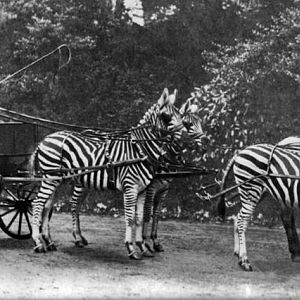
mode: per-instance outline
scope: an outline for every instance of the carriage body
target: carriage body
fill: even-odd
[[[0,176],[12,179],[15,178],[30,177],[28,166],[29,160],[32,153],[40,140],[51,131],[48,129],[33,123],[15,122],[4,122],[0,124]],[[33,181],[11,180],[13,181],[3,181],[1,185],[0,204],[0,227],[8,236],[18,239],[26,239],[31,237],[31,205],[38,189],[39,182]]]
[[[0,174],[3,176],[20,176],[26,173],[27,166],[30,156],[35,148],[37,144],[45,135],[50,131],[35,124],[19,122],[6,122],[4,123],[0,123]]]

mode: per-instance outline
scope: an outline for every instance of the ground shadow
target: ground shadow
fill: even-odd
[[[289,277],[295,275],[299,275],[300,271],[300,263],[298,262],[292,262],[290,258],[288,257],[280,259],[264,260],[265,261],[259,260],[253,261],[253,267],[258,269],[260,271],[265,273],[266,272],[275,273],[276,275],[283,276],[287,276],[288,279]]]
[[[76,258],[76,259],[83,260],[94,261],[106,263],[115,263],[132,265],[133,263],[137,264],[142,262],[129,259],[126,253],[126,249],[115,249],[107,247],[90,247],[88,246],[83,248],[79,248],[74,246],[64,246],[59,248],[59,252],[60,251]]]
[[[2,238],[4,239],[0,239],[0,250],[3,249],[8,249],[12,250],[19,249],[32,249],[33,245],[33,243],[31,239],[24,240],[20,240],[11,238]]]

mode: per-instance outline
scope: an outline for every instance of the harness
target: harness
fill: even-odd
[[[106,164],[107,168],[106,168],[108,180],[107,178],[107,187],[110,189],[115,190],[116,188],[116,169],[113,165],[112,159],[111,158],[110,151],[111,139],[107,139],[106,141],[105,152],[105,156],[106,160],[103,162]]]
[[[277,144],[275,144],[271,151],[268,161],[268,164],[265,176],[269,176],[270,172],[270,168],[273,156],[275,151],[278,146],[278,142]]]
[[[254,176],[244,181],[234,185],[224,190],[222,190],[214,195],[210,195],[209,193],[205,192],[206,195],[203,196],[198,194],[197,196],[202,200],[206,201],[210,201],[219,197],[241,186],[258,179],[265,178],[276,178],[289,179],[300,180],[300,176],[296,175],[280,174],[270,172],[272,160],[276,149],[278,148],[289,149],[291,150],[288,145],[280,145],[280,141],[279,143],[275,144],[271,150],[270,157],[269,155],[266,172]],[[232,160],[233,164],[234,163],[235,157],[235,155]]]
[[[54,177],[60,176],[64,179],[70,178],[75,179],[86,174],[105,169],[107,173],[107,185],[109,189],[116,189],[117,168],[126,165],[131,165],[127,162],[139,163],[143,161],[148,161],[156,169],[160,167],[165,160],[164,157],[168,151],[166,148],[168,143],[172,143],[174,134],[180,127],[179,125],[171,130],[160,128],[159,124],[157,124],[159,118],[156,118],[155,125],[149,124],[142,124],[129,130],[123,131],[120,130],[115,132],[102,132],[90,130],[86,130],[80,133],[66,130],[60,148],[59,160],[60,168],[47,171],[41,174],[42,176],[50,180],[54,180]],[[104,144],[104,152],[105,158],[103,164],[96,166],[84,166],[76,168],[67,168],[63,165],[64,159],[63,152],[65,147],[64,146],[70,136],[78,134],[97,143],[97,141]],[[112,152],[113,141],[124,141],[131,144],[135,148],[134,153],[137,154],[124,160],[124,164],[120,161],[113,161],[114,156]],[[141,127],[150,127],[156,132],[153,139],[149,138],[143,138],[144,133],[141,131],[141,138],[137,138],[132,134],[136,130],[141,129]],[[155,141],[160,143],[157,148],[159,151],[159,159],[153,159],[153,154],[148,147],[144,147],[143,143],[150,143]]]

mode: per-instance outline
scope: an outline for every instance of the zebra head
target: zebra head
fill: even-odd
[[[209,143],[209,138],[205,135],[203,131],[199,114],[199,103],[197,99],[193,98],[188,98],[185,103],[181,106],[180,111],[182,117],[182,121],[187,131],[187,135],[189,140],[193,140],[188,143],[189,148],[196,149],[205,153],[207,151],[207,147]]]
[[[143,118],[138,124],[151,124],[159,131],[167,138],[176,141],[182,138],[182,133],[186,130],[182,122],[182,118],[178,108],[174,104],[176,100],[177,90],[175,89],[173,93],[169,95],[169,91],[166,87],[155,105],[153,105],[146,113]]]

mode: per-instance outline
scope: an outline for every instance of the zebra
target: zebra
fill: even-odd
[[[56,250],[50,235],[48,217],[53,204],[52,196],[57,187],[61,183],[62,179],[51,180],[52,175],[47,174],[47,171],[62,168],[73,168],[93,166],[102,166],[111,162],[132,159],[146,159],[134,164],[114,168],[112,172],[115,183],[115,187],[123,192],[125,216],[125,244],[130,258],[137,259],[150,255],[142,240],[143,208],[146,188],[150,183],[158,166],[155,163],[166,154],[165,146],[168,142],[177,141],[181,138],[182,133],[185,129],[178,109],[174,106],[175,96],[169,94],[166,88],[158,101],[149,109],[136,127],[132,128],[129,134],[121,139],[109,139],[105,142],[102,137],[98,138],[70,131],[61,131],[46,136],[39,144],[31,159],[32,165],[36,158],[40,168],[44,173],[42,183],[36,199],[33,202],[32,237],[35,245],[34,250],[39,253],[48,250]],[[77,207],[78,199],[86,188],[95,188],[100,190],[109,187],[109,169],[104,169],[80,176],[75,179],[75,186],[70,203],[71,207]],[[142,252],[138,253],[135,249],[132,238],[134,223],[136,227],[135,243]],[[84,245],[86,240],[81,237],[81,233],[73,230],[74,240],[81,240]],[[73,210],[71,219],[76,219],[73,215],[77,213]],[[72,224],[75,228],[80,224]]]
[[[180,145],[177,143],[166,143],[166,153],[163,160],[168,163],[184,163],[181,156],[181,152],[185,151],[187,148],[195,150],[199,150],[204,153],[209,142],[209,139],[204,135],[201,124],[200,118],[198,114],[199,110],[199,101],[193,97],[186,100],[186,102],[181,106],[180,113],[182,117],[182,121],[187,130],[187,137],[185,145]],[[82,247],[88,244],[85,238],[81,234],[79,218],[79,210],[81,203],[79,203],[79,197],[77,197],[72,206],[71,211],[73,211],[72,216],[74,232],[77,232],[74,236],[80,236],[80,239],[75,241],[75,245]],[[156,190],[156,194],[160,194],[164,188],[168,188],[165,183],[173,180],[169,178],[155,178],[147,188],[145,208],[149,210],[149,204],[151,210],[152,200],[150,195],[152,192],[154,186]],[[108,133],[102,132],[96,132],[97,137],[101,136],[107,138]],[[95,137],[95,130],[87,130],[85,133]],[[148,256],[152,256],[153,251],[147,243],[145,245],[149,251]],[[161,251],[161,245],[154,243],[154,249],[157,251]],[[143,241],[146,241],[147,235],[145,232],[145,223],[144,221],[143,234]],[[157,228],[158,220],[153,222],[153,227],[156,223],[156,237],[157,235]],[[174,90],[173,96],[175,99],[177,95],[177,90]],[[164,183],[166,187],[157,187],[160,183]],[[150,219],[150,212],[143,215]],[[154,208],[155,215],[157,216],[159,210]],[[119,132],[121,135],[127,133],[125,132]],[[162,172],[161,168],[159,168],[159,172]],[[160,246],[160,250],[156,248]]]
[[[185,144],[171,143],[166,143],[166,153],[163,161],[169,165],[169,163],[176,164],[184,163],[181,154],[187,148],[195,150],[199,149],[203,152],[205,152],[209,141],[204,135],[201,124],[200,118],[198,114],[199,110],[199,104],[197,100],[193,98],[189,98],[182,106],[180,110],[182,121],[187,130],[187,138]],[[150,211],[152,206],[154,191],[155,190],[156,197],[161,203],[166,195],[162,195],[168,188],[168,182],[173,180],[169,178],[158,178],[156,177],[147,188],[146,194],[144,218],[146,217],[146,222],[144,222],[143,231],[143,243],[147,238],[147,227],[150,220]],[[75,241],[75,245],[79,247],[83,247],[88,244],[85,238],[81,236],[81,232],[79,220],[79,208],[81,204],[77,196],[77,201],[74,202],[71,211],[75,212],[72,215],[74,232],[77,232],[76,236],[80,235],[82,239]],[[155,205],[157,201],[154,202],[154,217],[153,226],[156,225],[155,236],[157,237],[157,230],[159,209]],[[161,244],[157,243],[157,238],[153,239],[153,246],[155,251],[163,251]],[[149,251],[149,257],[153,252],[149,244],[145,242],[145,245]],[[107,137],[107,133],[103,132],[97,132],[96,136]],[[93,130],[89,130],[85,132],[91,136],[95,136],[95,131]],[[176,99],[177,91],[176,89],[173,94]],[[157,172],[163,172],[160,167]],[[154,236],[154,232],[150,235]]]
[[[158,230],[158,224],[162,205],[168,193],[170,185],[173,180],[171,177],[155,177],[147,188],[144,211],[143,239],[148,241],[148,228],[152,215],[152,224],[150,238],[152,240],[153,250],[157,252],[162,252],[165,250],[160,242],[159,242],[157,234]],[[194,98],[189,98],[182,106],[180,110],[183,119],[183,123],[188,130],[188,134],[194,141],[195,145],[201,148],[202,155],[205,151],[210,140],[203,138],[203,131],[200,118],[198,113],[200,109],[198,101]],[[179,163],[183,164],[185,163],[181,155],[182,149],[180,149],[176,158],[169,163]],[[147,248],[152,251],[150,244],[146,243]],[[176,154],[176,148],[172,151]],[[192,146],[195,151],[197,147]],[[162,174],[165,170],[161,170]]]
[[[300,137],[290,137],[281,141],[275,145],[267,144],[258,144],[249,146],[235,154],[226,167],[222,182],[221,189],[223,189],[229,173],[232,168],[242,206],[234,222],[234,254],[238,256],[239,264],[244,271],[254,271],[247,256],[245,231],[256,207],[264,192],[269,192],[274,199],[280,202],[281,210],[281,217],[286,233],[292,261],[300,262],[300,245],[295,225],[294,210],[299,208],[299,199],[298,195],[300,191]],[[218,201],[217,206],[220,215],[224,218],[225,210],[225,199],[223,194]]]
[[[192,96],[181,106],[180,113],[182,117],[182,122],[187,130],[186,135],[185,143],[179,145],[179,143],[167,143],[166,146],[164,158],[164,162],[168,164],[171,163],[176,164],[184,163],[181,156],[182,152],[187,150],[187,148],[194,150],[199,150],[204,153],[209,142],[209,140],[203,133],[200,117],[198,113],[200,109],[198,100]],[[81,194],[73,201],[71,206],[73,229],[75,241],[75,245],[82,248],[88,244],[87,240],[81,235],[81,233],[79,218],[79,211],[83,197],[80,198]],[[151,194],[153,187],[155,187],[157,194],[160,194],[162,187],[158,187],[158,183],[173,181],[169,178],[155,178],[147,188],[145,204],[145,208],[151,207],[153,203],[148,201],[152,201],[149,195]],[[108,138],[110,134],[102,131],[86,130],[84,133],[92,137],[97,137]],[[126,131],[121,131],[111,137],[116,138],[116,136],[121,136],[129,133]],[[146,241],[147,235],[144,231],[145,225],[144,221],[143,232],[143,241]],[[148,256],[151,256],[152,250],[149,244],[144,244],[150,252]],[[169,97],[176,99],[177,95],[177,90],[174,90],[173,94]],[[146,217],[150,220],[150,213],[144,213],[144,219]],[[158,246],[154,243],[154,248],[159,251],[156,247],[163,247],[159,244]],[[157,216],[159,210],[155,209],[155,215]],[[162,172],[160,165],[158,172]],[[80,239],[76,240],[76,236],[80,236]],[[157,222],[153,222],[153,224],[159,223],[157,218]],[[157,235],[157,228],[156,230],[156,237]]]

